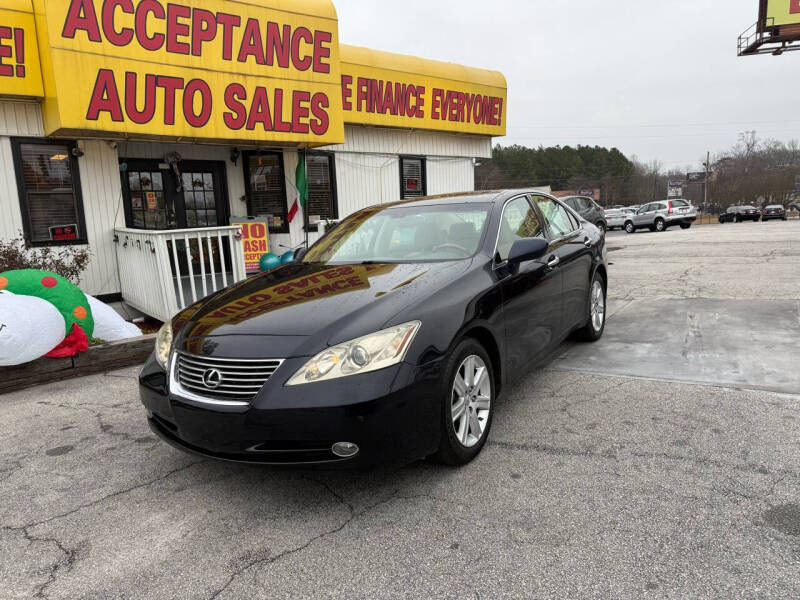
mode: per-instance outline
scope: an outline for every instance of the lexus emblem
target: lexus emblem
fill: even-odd
[[[209,369],[204,372],[202,377],[204,385],[209,389],[213,390],[218,388],[222,383],[223,378],[222,374],[219,370],[215,369]]]

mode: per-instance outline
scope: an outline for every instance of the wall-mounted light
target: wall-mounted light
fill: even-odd
[[[238,160],[241,155],[241,152],[238,148],[234,147],[231,151],[230,158],[231,161],[234,166],[236,166]]]
[[[78,158],[83,157],[85,153],[78,147],[76,146],[71,149],[71,153],[74,157]]]

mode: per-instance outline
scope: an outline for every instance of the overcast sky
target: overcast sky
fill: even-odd
[[[628,155],[647,161],[658,158],[668,168],[697,167],[706,151],[719,152],[735,144],[739,131],[756,130],[760,136],[786,140],[800,138],[800,52],[742,58],[735,56],[738,35],[757,20],[758,0],[733,0],[725,2],[705,0],[525,0],[403,0],[397,3],[380,0],[333,0],[339,14],[340,42],[499,70],[508,78],[508,136],[497,140],[501,144],[519,143],[527,146],[581,144],[615,146]]]

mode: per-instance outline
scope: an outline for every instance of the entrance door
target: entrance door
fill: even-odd
[[[180,178],[166,163],[156,160],[122,159],[122,163],[127,165],[127,170],[122,173],[122,187],[127,227],[138,229],[159,230],[222,226],[228,224],[227,186],[224,163],[213,161],[182,161],[178,163]]]

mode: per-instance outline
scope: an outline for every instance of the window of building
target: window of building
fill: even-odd
[[[245,182],[249,216],[256,217],[269,216],[269,228],[271,233],[288,233],[289,229],[283,153],[277,152],[245,152],[244,157]]]
[[[14,139],[12,145],[25,238],[33,246],[80,244],[87,243],[77,159],[73,153],[76,146],[74,142],[54,141],[39,139]]]
[[[400,164],[401,190],[401,198],[404,199],[422,197],[426,195],[426,168],[425,159],[420,157],[400,157]]]
[[[325,153],[308,153],[306,157],[306,162],[308,185],[308,215],[318,217],[322,220],[329,219],[336,219],[338,215],[334,155]]]

